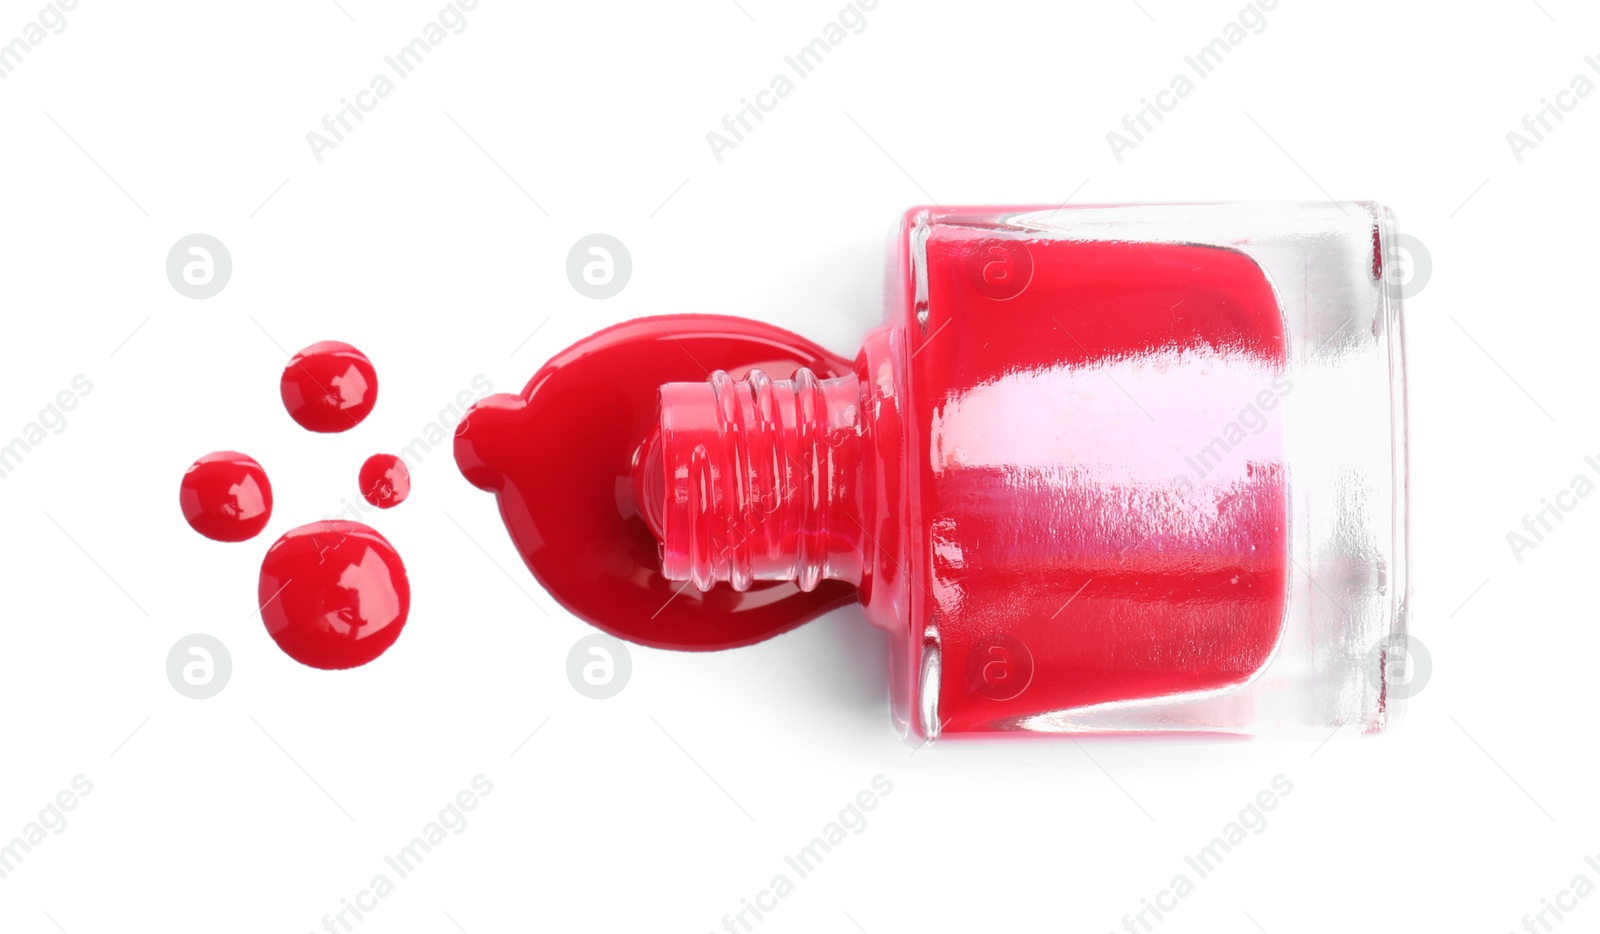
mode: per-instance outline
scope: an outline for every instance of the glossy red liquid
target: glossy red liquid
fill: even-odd
[[[270,518],[272,506],[272,490],[265,471],[255,460],[239,452],[221,451],[205,455],[187,469],[180,484],[180,504],[184,517],[192,528],[207,538],[225,542],[240,542],[254,537],[264,529]]]
[[[394,547],[376,531],[360,523],[337,520],[316,522],[289,530],[270,548],[262,562],[258,587],[261,616],[268,632],[284,652],[303,664],[320,669],[345,669],[367,664],[388,649],[400,635],[408,616],[410,591],[405,569]]]
[[[925,587],[912,589],[913,618],[936,621],[944,661],[938,710],[947,732],[1003,729],[1040,713],[1223,688],[1249,680],[1273,655],[1283,623],[1288,575],[1287,482],[1281,426],[1275,419],[1240,415],[1258,400],[1275,402],[1290,390],[1282,312],[1268,280],[1252,259],[1231,250],[1182,244],[1000,240],[952,225],[938,228],[927,245],[929,319],[925,334],[911,324],[909,450],[916,450],[908,561],[926,564]]]
[[[741,375],[754,366],[786,374],[802,365],[829,376],[850,372],[850,363],[795,335],[757,322],[723,316],[683,315],[632,321],[597,333],[556,356],[532,378],[521,395],[496,394],[479,401],[456,429],[455,456],[462,473],[474,485],[497,494],[503,520],[526,564],[547,591],[567,609],[606,631],[646,645],[691,650],[722,649],[761,641],[855,599],[854,587],[832,580],[805,594],[792,582],[760,583],[741,593],[722,586],[704,593],[662,575],[658,540],[640,510],[635,492],[635,466],[658,418],[657,396],[662,383],[705,379],[718,368]]]
[[[531,570],[563,605],[594,624],[633,641],[676,648],[723,648],[767,638],[858,594],[871,621],[891,632],[891,692],[951,733],[1020,729],[1035,718],[1101,705],[1229,688],[1254,677],[1274,654],[1283,625],[1288,574],[1287,475],[1281,425],[1265,416],[1290,389],[1283,314],[1266,274],[1241,252],[1180,243],[1053,240],[955,223],[935,223],[924,240],[925,262],[901,255],[886,325],[871,332],[853,366],[788,333],[734,318],[647,318],[604,331],[555,357],[518,396],[490,396],[471,412],[456,437],[457,462],[471,483],[498,493],[503,517]]]
[[[305,348],[295,355],[286,367],[280,381],[280,392],[286,410],[299,425],[313,432],[332,433],[345,431],[357,425],[372,411],[377,399],[378,386],[376,370],[368,358],[353,346],[337,341],[323,341]]]
[[[409,470],[399,457],[389,454],[375,454],[368,458],[360,468],[358,481],[361,494],[366,501],[381,509],[388,509],[400,504],[408,497],[411,487]]]

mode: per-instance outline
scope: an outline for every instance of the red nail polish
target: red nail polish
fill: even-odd
[[[361,523],[333,519],[296,527],[279,538],[264,556],[258,580],[259,612],[268,632],[284,652],[305,665],[321,669],[347,669],[367,664],[385,652],[399,637],[408,616],[411,590],[404,566],[396,550],[380,533]]]
[[[457,432],[456,458],[470,481],[498,493],[507,525],[530,567],[557,600],[600,627],[644,643],[680,648],[725,648],[779,633],[854,594],[891,639],[891,695],[897,721],[909,737],[1013,731],[1251,733],[1351,725],[1379,732],[1393,715],[1383,647],[1406,630],[1405,423],[1400,305],[1383,267],[1396,229],[1384,208],[1355,204],[912,209],[895,237],[887,319],[849,364],[788,333],[732,319],[692,316],[634,321],[579,343],[537,374],[522,396],[485,399]],[[559,456],[535,449],[559,439]]]
[[[194,462],[185,472],[180,485],[180,505],[186,520],[195,531],[213,540],[227,542],[243,542],[260,533],[270,520],[273,502],[271,485],[265,471],[253,458],[235,451],[220,451],[208,454]]]
[[[358,481],[361,494],[368,503],[381,509],[389,509],[405,501],[409,495],[411,483],[409,470],[401,458],[390,454],[374,454],[364,461],[359,471]]]
[[[339,341],[322,341],[302,349],[287,364],[280,380],[280,393],[286,410],[297,423],[308,430],[320,433],[334,433],[346,431],[360,423],[372,410],[376,403],[378,386],[376,370],[368,358],[357,348]]]

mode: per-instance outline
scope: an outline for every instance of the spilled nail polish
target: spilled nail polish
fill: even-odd
[[[389,454],[375,454],[368,458],[360,468],[358,482],[361,494],[368,503],[381,509],[393,508],[406,500],[411,488],[409,469],[399,457]]]
[[[185,472],[180,485],[180,506],[187,523],[203,536],[217,541],[240,542],[254,537],[264,529],[270,519],[273,503],[271,486],[265,471],[253,458],[235,451],[220,451],[208,454],[194,462]]]
[[[337,520],[315,522],[292,529],[277,540],[263,559],[258,584],[259,612],[269,634],[286,654],[307,666],[323,669],[345,669],[367,664],[387,650],[398,638],[406,622],[410,600],[409,580],[398,553],[382,535],[362,523]]]
[[[371,412],[377,399],[378,383],[375,367],[363,353],[351,345],[336,341],[322,341],[304,348],[292,357],[280,379],[280,393],[284,406],[294,421],[308,430],[320,433],[337,433],[355,427]]]

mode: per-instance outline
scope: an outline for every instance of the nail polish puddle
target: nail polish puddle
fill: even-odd
[[[377,399],[378,385],[376,370],[368,358],[352,345],[336,341],[323,341],[308,346],[294,356],[284,370],[280,383],[281,397],[287,411],[298,424],[310,431],[321,433],[342,432],[356,426],[371,412]]]
[[[236,451],[220,451],[208,454],[194,462],[185,472],[180,485],[180,505],[185,519],[194,530],[207,538],[224,542],[242,542],[259,534],[269,522],[272,506],[272,490],[265,471],[254,459]]]
[[[381,534],[361,523],[337,520],[314,522],[288,531],[269,549],[262,563],[258,587],[261,617],[270,635],[286,654],[307,666],[322,669],[343,669],[361,666],[377,658],[396,641],[406,622],[411,595],[407,575],[398,553]]]
[[[411,486],[409,470],[400,458],[391,454],[375,454],[368,458],[360,468],[358,480],[361,495],[368,503],[381,509],[391,508],[405,501],[409,494]]]
[[[629,321],[592,335],[559,354],[537,372],[520,395],[496,394],[477,402],[457,428],[454,446],[457,465],[469,482],[497,495],[503,521],[525,563],[553,598],[574,614],[617,636],[646,645],[683,650],[716,650],[759,642],[793,628],[829,610],[857,601],[854,586],[827,580],[807,594],[791,582],[758,582],[742,593],[723,586],[704,592],[661,575],[658,541],[639,508],[634,490],[634,463],[656,422],[659,386],[667,382],[703,380],[719,368],[740,379],[753,367],[783,379],[803,365],[823,379],[851,372],[853,364],[792,333],[758,322],[726,316],[678,315]]]

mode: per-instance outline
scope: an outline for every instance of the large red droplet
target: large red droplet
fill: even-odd
[[[360,423],[372,410],[377,399],[378,385],[376,370],[368,358],[352,345],[336,341],[322,341],[305,348],[294,356],[284,370],[280,383],[282,400],[290,416],[303,427],[311,431],[323,433],[343,432]]]
[[[390,454],[375,454],[368,458],[361,467],[358,480],[361,494],[366,501],[381,509],[391,508],[403,502],[409,494],[411,485],[409,470],[400,458]]]
[[[333,519],[304,525],[285,533],[268,551],[261,566],[258,592],[263,623],[280,648],[301,663],[324,670],[358,667],[378,657],[395,642],[406,622],[409,606],[409,583],[398,553],[382,535],[364,524]]]
[[[270,519],[272,504],[271,487],[264,469],[253,459],[236,451],[220,451],[208,454],[194,462],[186,471],[180,484],[180,503],[185,519],[195,531],[213,540],[228,542],[245,541],[260,533]]]

